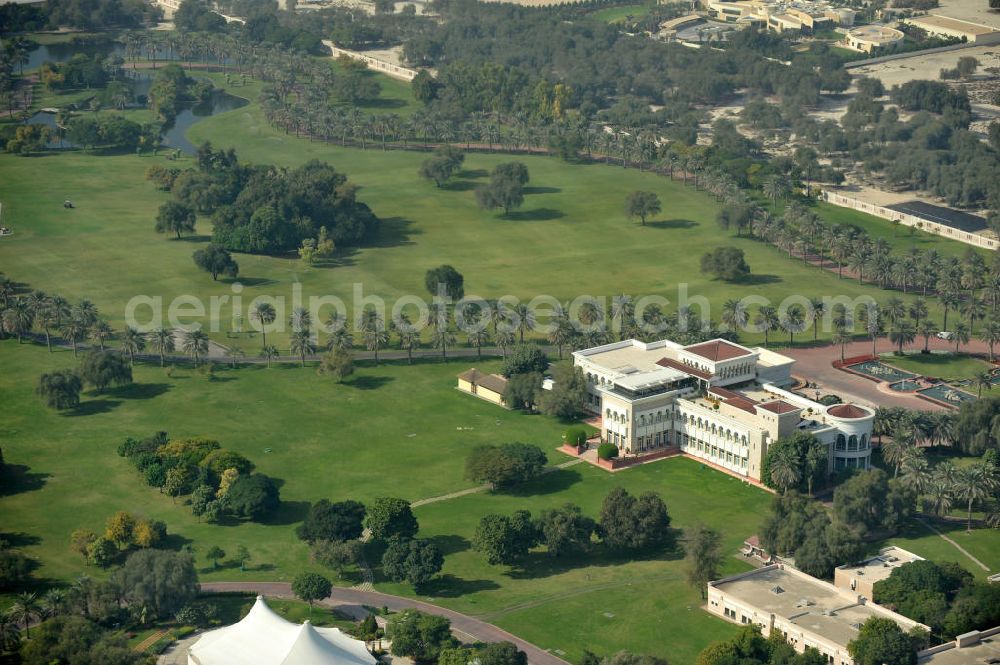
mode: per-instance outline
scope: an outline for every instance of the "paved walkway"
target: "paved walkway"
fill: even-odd
[[[568,665],[566,661],[487,622],[427,602],[370,591],[335,587],[331,595],[319,604],[332,608],[344,605],[352,606],[387,607],[393,611],[412,609],[447,618],[451,621],[453,631],[462,641],[472,642],[476,641],[489,642],[509,641],[525,652],[531,665]],[[259,593],[269,597],[294,598],[290,584],[274,582],[208,582],[200,584],[203,592],[229,592],[238,591]],[[180,661],[161,661],[158,665],[179,665]]]
[[[872,406],[897,406],[921,410],[942,410],[946,408],[911,395],[889,391],[883,383],[877,383],[848,372],[835,369],[831,364],[841,357],[840,347],[835,345],[775,349],[780,353],[795,359],[794,374],[811,383],[816,383],[822,393],[833,393]],[[872,345],[870,341],[858,341],[847,345],[844,354],[846,358],[872,354]],[[930,350],[954,351],[954,344],[943,340],[932,339],[929,346]],[[976,339],[963,348],[963,352],[986,353],[986,345]],[[877,353],[893,352],[896,347],[885,338],[880,338],[876,346]],[[800,391],[813,398],[812,388]]]

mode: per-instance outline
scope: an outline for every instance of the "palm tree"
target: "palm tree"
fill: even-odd
[[[905,451],[901,464],[902,475],[899,481],[903,486],[913,491],[917,498],[928,490],[931,482],[931,470],[923,449],[912,447]]]
[[[237,365],[238,359],[245,357],[245,352],[241,349],[237,347],[232,347],[227,350],[227,354],[230,358],[233,368],[235,369]]]
[[[484,328],[478,328],[478,326],[471,330],[466,334],[467,340],[470,345],[476,347],[477,351],[477,358],[481,360],[481,350],[483,346],[489,343],[490,339],[490,333]]]
[[[928,308],[925,300],[921,298],[916,298],[909,307],[909,315],[914,321],[915,325],[919,328],[921,320],[928,315]]]
[[[75,358],[77,355],[77,346],[79,342],[85,339],[89,331],[89,324],[88,324],[76,317],[72,317],[62,327],[60,331],[63,338],[71,342]]]
[[[412,364],[412,354],[414,349],[419,347],[420,343],[420,335],[415,331],[408,329],[397,328],[396,332],[399,346],[400,349],[407,351],[407,356],[408,364]]]
[[[10,301],[7,307],[2,313],[3,321],[3,325],[6,330],[15,334],[19,344],[22,340],[22,336],[30,331],[33,323],[33,314],[31,309],[27,302],[24,298],[17,298]]]
[[[899,471],[907,450],[913,447],[914,443],[914,432],[909,427],[897,425],[894,429],[892,439],[880,445],[883,461],[887,464],[894,466],[894,477],[898,475]]]
[[[251,319],[259,323],[261,328],[262,340],[262,346],[266,347],[266,331],[263,329],[268,325],[272,324],[276,319],[276,312],[274,307],[269,303],[259,302],[251,313]]]
[[[791,487],[797,486],[801,479],[801,472],[799,468],[797,456],[792,448],[786,448],[772,458],[770,466],[770,478],[773,483],[782,489],[785,495]]]
[[[89,326],[96,323],[99,315],[97,307],[89,299],[82,299],[72,309],[71,314],[74,318],[78,318]]]
[[[792,305],[787,309],[785,313],[781,318],[781,326],[789,335],[789,343],[791,347],[794,343],[794,334],[803,330],[805,325],[805,314],[801,306],[797,305]]]
[[[746,327],[749,319],[749,314],[743,302],[737,299],[730,299],[724,302],[722,311],[721,320],[728,330],[736,331]]]
[[[765,346],[768,346],[768,338],[769,332],[778,328],[780,323],[777,311],[773,306],[767,305],[763,305],[759,307],[758,312],[754,319],[754,324],[760,331],[764,333],[765,339]]]
[[[957,310],[961,305],[962,299],[960,293],[954,290],[946,290],[939,294],[939,300],[943,308],[943,329],[948,330],[947,324],[948,316],[950,310]]]
[[[121,337],[120,344],[121,350],[128,355],[130,361],[130,365],[134,365],[134,358],[135,354],[139,353],[145,349],[145,338],[135,327],[127,326]]]
[[[209,339],[207,334],[201,328],[191,331],[185,331],[182,335],[182,350],[193,357],[195,363],[195,367],[198,367],[201,356],[208,353],[209,345]]]
[[[972,509],[974,502],[983,500],[990,496],[997,485],[997,475],[993,466],[989,464],[980,462],[958,470],[955,477],[954,493],[956,498],[967,502],[968,519],[967,524],[967,531],[971,532]]]
[[[924,338],[925,342],[923,350],[924,353],[929,353],[929,339],[939,332],[937,325],[931,319],[923,319],[917,326],[917,332]]]
[[[431,343],[434,348],[439,348],[442,353],[442,358],[446,358],[447,347],[454,343],[454,337],[445,326],[435,326],[431,335]]]
[[[916,330],[911,322],[904,320],[898,320],[890,331],[889,336],[891,342],[897,345],[898,353],[902,355],[904,345],[910,344],[916,339]]]
[[[973,381],[977,388],[978,397],[981,398],[983,389],[992,390],[992,376],[989,370],[975,373]]]
[[[985,315],[985,304],[980,300],[972,296],[964,302],[961,308],[962,314],[968,318],[970,331],[974,330],[975,322],[978,319],[982,319]]]
[[[293,331],[307,330],[311,328],[312,321],[309,311],[301,307],[295,307],[289,318],[289,324]]]
[[[877,305],[873,305],[868,308],[868,316],[865,324],[866,332],[872,341],[872,356],[876,356],[876,350],[878,337],[883,333],[883,327],[881,313]]]
[[[165,355],[174,351],[175,347],[175,339],[173,331],[161,327],[147,333],[147,340],[149,345],[152,350],[159,354],[160,358],[160,367],[164,366]]]
[[[23,624],[25,631],[25,636],[30,639],[30,624],[33,618],[38,617],[41,609],[36,593],[23,592],[18,595],[15,601],[8,610],[8,616],[15,621]]]
[[[898,322],[902,320],[906,317],[906,307],[904,302],[900,299],[896,297],[892,297],[887,302],[884,309],[885,316],[890,325],[894,326]]]
[[[979,339],[987,344],[989,352],[989,361],[992,363],[994,359],[994,348],[996,344],[1000,343],[1000,320],[992,317],[981,330],[979,335]]]
[[[279,353],[277,347],[273,345],[265,345],[262,349],[259,355],[266,359],[266,364],[267,368],[271,368],[271,360],[279,358]]]
[[[109,324],[103,320],[98,320],[92,324],[90,331],[90,337],[93,341],[97,342],[101,351],[105,350],[105,342],[113,338],[114,334],[113,330]]]
[[[635,307],[632,297],[624,293],[613,296],[611,311],[611,319],[618,328],[619,334],[619,339],[622,339],[626,330],[631,328],[634,321]]]
[[[307,328],[293,331],[290,341],[290,349],[291,353],[299,355],[300,357],[301,366],[304,367],[305,359],[306,355],[315,353],[316,347],[312,340],[311,334]]]
[[[934,474],[930,482],[927,492],[934,513],[939,517],[947,513],[951,510],[954,494],[954,483],[949,481],[947,482],[943,481]]]
[[[507,351],[515,344],[516,337],[512,330],[500,329],[495,336],[495,342],[497,347],[501,349],[502,356],[505,360]]]
[[[953,335],[955,342],[955,350],[957,354],[959,351],[959,346],[968,344],[971,338],[971,334],[969,326],[963,322],[958,322],[954,328]]]
[[[832,343],[840,346],[841,354],[841,362],[845,362],[845,352],[846,344],[850,343],[853,338],[851,334],[847,332],[845,328],[841,327],[837,327],[834,331],[832,339]]]
[[[536,326],[536,320],[533,310],[526,304],[522,303],[515,306],[513,310],[516,320],[516,329],[518,330],[520,343],[524,344],[524,336],[526,331],[534,330]]]
[[[14,619],[6,614],[0,613],[0,651],[14,652],[20,644],[20,629]]]
[[[826,307],[824,301],[819,298],[812,298],[810,301],[810,305],[807,314],[809,321],[812,326],[814,334],[814,343],[818,338],[818,325],[825,313]]]

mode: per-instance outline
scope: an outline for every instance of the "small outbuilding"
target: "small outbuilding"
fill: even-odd
[[[486,374],[475,368],[471,368],[457,376],[457,388],[462,391],[479,397],[494,404],[506,407],[507,405],[504,396],[507,384],[507,378],[497,374]]]
[[[246,616],[236,624],[206,632],[188,650],[187,659],[188,665],[375,665],[377,661],[368,650],[364,642],[355,639],[334,628],[315,627],[309,621],[299,624],[288,621],[269,608],[262,596],[258,596],[254,605]]]

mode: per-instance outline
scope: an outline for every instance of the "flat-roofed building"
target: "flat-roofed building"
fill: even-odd
[[[789,31],[804,31],[809,32],[832,25],[853,25],[855,15],[853,10],[834,6],[826,2],[807,0],[707,0],[706,5],[710,16],[718,20],[746,25],[755,24],[766,25],[769,29],[780,32]]]
[[[918,665],[993,665],[1000,664],[1000,626],[982,631],[973,631],[960,635],[953,641],[923,651],[918,654]]]
[[[904,19],[904,23],[917,27],[934,36],[940,36],[964,39],[971,43],[990,44],[1000,42],[1000,32],[992,27],[935,14],[931,14]]]
[[[747,347],[721,339],[684,346],[666,339],[648,343],[630,339],[574,352],[574,363],[584,373],[587,389],[584,407],[601,416],[601,441],[615,444],[626,458],[660,453],[670,447],[739,477],[761,482],[764,458],[771,443],[800,431],[810,432],[829,447],[829,472],[870,466],[871,433],[875,413],[870,408],[853,404],[826,406],[784,389],[792,383],[791,370],[795,360],[760,347]]]
[[[848,644],[858,636],[861,625],[872,616],[893,619],[905,633],[916,627],[930,630],[921,624],[873,603],[858,595],[779,563],[708,583],[708,611],[737,624],[753,624],[759,626],[765,637],[777,630],[800,653],[810,646],[821,652],[832,665],[854,665],[847,649]]]
[[[845,564],[835,569],[834,580],[835,586],[854,592],[868,599],[873,601],[873,587],[876,582],[886,579],[891,575],[892,571],[908,563],[923,560],[920,556],[894,546],[889,546],[880,550],[878,555],[855,564]]]
[[[855,27],[847,32],[843,43],[850,49],[867,53],[871,53],[879,49],[889,47],[904,40],[905,36],[901,31],[887,26],[871,25]]]

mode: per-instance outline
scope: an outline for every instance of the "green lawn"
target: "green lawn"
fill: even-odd
[[[508,411],[455,391],[455,375],[469,366],[469,361],[360,368],[354,379],[337,386],[313,371],[292,366],[221,371],[214,381],[181,366],[169,374],[156,366],[138,366],[135,371],[137,386],[101,397],[86,395],[79,413],[65,415],[46,409],[32,390],[41,372],[75,366],[71,351],[48,354],[43,348],[8,340],[0,343],[0,438],[7,463],[28,466],[28,475],[14,487],[41,488],[12,494],[3,499],[3,530],[40,539],[25,550],[42,561],[39,578],[69,579],[88,570],[68,548],[69,534],[78,527],[99,531],[110,514],[121,508],[166,521],[177,545],[193,542],[201,554],[216,543],[231,555],[241,543],[253,554],[252,572],[240,573],[234,563],[216,572],[199,553],[203,579],[289,579],[307,564],[308,551],[295,537],[294,528],[310,502],[322,498],[367,500],[386,494],[413,500],[443,494],[470,486],[463,476],[466,451],[480,443],[520,440],[555,449],[565,426],[552,419]],[[222,526],[199,523],[185,507],[145,485],[137,472],[114,451],[125,436],[147,436],[160,429],[174,436],[207,436],[250,457],[260,471],[279,479],[285,508],[271,523]],[[476,364],[486,370],[496,369],[496,362]]]
[[[639,4],[629,4],[620,6],[610,7],[592,12],[587,17],[606,23],[619,23],[623,22],[630,17],[634,19],[641,18],[648,14],[651,8],[649,5]]]
[[[989,568],[989,572],[984,571],[950,543],[945,540],[922,524],[913,521],[897,536],[887,539],[884,544],[893,544],[933,561],[950,561],[958,563],[980,578],[1000,571],[1000,536],[996,530],[983,528],[967,532],[964,519],[946,524],[934,522],[935,528],[944,533]],[[952,510],[952,515],[964,517],[964,513]]]
[[[789,295],[856,297],[866,293],[884,301],[888,293],[789,259],[778,249],[749,239],[723,236],[713,220],[718,203],[708,194],[652,174],[603,164],[573,165],[548,157],[523,157],[532,178],[523,208],[507,218],[477,208],[472,190],[507,155],[469,154],[462,174],[449,186],[440,190],[416,175],[425,154],[374,149],[364,151],[287,136],[267,126],[256,103],[198,122],[188,133],[195,142],[210,140],[216,145],[236,147],[242,160],[296,166],[310,159],[328,160],[360,186],[359,194],[383,221],[378,239],[364,247],[343,249],[331,266],[307,267],[294,257],[239,256],[244,308],[257,295],[289,296],[296,283],[306,297],[333,294],[353,303],[354,288],[391,300],[405,294],[424,295],[423,276],[426,269],[447,261],[466,275],[466,293],[491,298],[510,294],[526,300],[545,293],[564,301],[586,294],[608,297],[621,293],[665,296],[670,311],[678,304],[682,285],[690,297],[707,297],[717,320],[724,299],[763,294],[776,304]],[[0,155],[0,172],[5,178],[5,219],[16,231],[0,245],[4,271],[12,278],[73,299],[91,298],[118,329],[123,324],[125,303],[136,294],[164,298],[164,308],[176,295],[232,296],[231,284],[214,281],[194,268],[190,255],[210,237],[210,221],[200,218],[197,235],[178,241],[152,232],[156,210],[168,197],[143,179],[149,165],[193,165],[189,157],[176,164],[163,156],[67,154],[30,158]],[[749,283],[731,284],[712,279],[698,271],[701,253],[721,242],[743,248],[755,276]],[[626,219],[621,210],[625,194],[636,189],[655,191],[663,202],[663,212],[644,226]],[[259,339],[225,339],[232,311],[223,308],[221,329],[213,334],[223,342],[257,351]],[[60,203],[69,197],[78,207],[65,211]],[[236,88],[232,91],[252,97],[254,91]],[[285,348],[286,338],[276,334],[274,341]],[[760,335],[747,335],[747,341],[758,342]]]
[[[576,559],[550,559],[543,551],[531,555],[523,568],[492,567],[469,546],[479,515],[496,512],[508,514],[522,507],[535,513],[570,502],[580,505],[586,514],[597,517],[605,494],[618,485],[635,494],[650,490],[660,493],[666,502],[676,529],[702,522],[724,533],[723,551],[734,555],[744,539],[755,533],[771,499],[767,493],[687,459],[675,458],[612,474],[584,464],[557,471],[514,495],[479,494],[417,508],[422,536],[435,538],[448,554],[442,583],[432,584],[423,596],[463,612],[478,615],[547,649],[563,651],[571,662],[577,661],[584,648],[603,654],[622,648],[672,658],[672,662],[690,663],[709,642],[729,636],[736,629],[700,610],[700,593],[684,582],[684,564],[679,554],[631,562],[598,553]],[[748,565],[736,557],[728,557],[723,572],[733,573],[748,569]],[[412,593],[402,585],[379,585],[401,595]]]
[[[948,380],[973,379],[978,373],[991,368],[990,364],[982,360],[962,354],[946,353],[938,353],[924,354],[918,353],[909,353],[902,357],[891,354],[884,354],[882,360],[900,369],[921,375]]]

